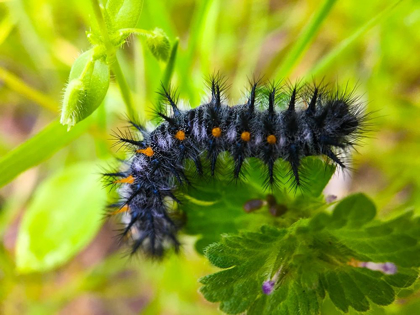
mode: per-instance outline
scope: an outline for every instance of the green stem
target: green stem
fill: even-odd
[[[147,30],[135,28],[124,28],[119,30],[120,34],[122,35],[127,34],[125,35],[133,34],[147,36],[153,34],[152,32]]]
[[[103,16],[101,9],[101,6],[98,0],[92,0],[92,5],[93,9],[99,28],[100,31],[103,38],[103,42],[107,48],[108,52],[114,52],[115,55],[115,48],[111,45],[110,40],[108,34],[108,30],[105,22]]]
[[[112,65],[112,70],[119,85],[121,94],[126,105],[126,107],[129,118],[135,118],[135,114],[132,97],[127,81],[126,81],[117,58],[115,56],[115,59]]]
[[[135,113],[134,108],[132,96],[130,92],[130,89],[124,76],[117,58],[116,53],[116,48],[112,44],[109,37],[106,24],[103,17],[100,4],[98,0],[92,0],[92,5],[95,16],[98,23],[99,27],[103,40],[103,42],[107,50],[111,68],[114,74],[120,88],[120,91],[127,109],[127,113],[130,118],[133,118]]]
[[[172,45],[169,58],[165,68],[164,73],[162,77],[162,82],[163,86],[168,87],[169,84],[171,80],[175,65],[177,54],[177,50],[179,42],[179,38],[176,38]]]
[[[14,75],[5,69],[0,67],[0,80],[3,80],[6,85],[13,90],[21,94],[30,100],[31,100],[45,108],[53,112],[57,113],[59,107],[54,100],[29,86],[24,82]]]

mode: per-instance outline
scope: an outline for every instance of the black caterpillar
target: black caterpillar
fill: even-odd
[[[186,160],[193,161],[197,174],[202,176],[209,169],[212,176],[216,173],[218,157],[222,152],[227,151],[233,159],[233,179],[241,176],[244,162],[251,157],[260,159],[266,166],[266,182],[269,187],[278,183],[275,173],[275,160],[282,159],[289,163],[291,177],[298,188],[303,184],[300,168],[302,158],[309,156],[325,156],[342,168],[347,167],[340,157],[356,144],[364,129],[366,117],[358,100],[349,93],[329,89],[326,85],[304,84],[300,86],[278,85],[259,86],[259,82],[252,82],[246,104],[231,106],[226,105],[224,99],[225,81],[217,74],[209,82],[211,97],[209,102],[188,110],[181,110],[177,105],[176,93],[163,87],[161,94],[166,106],[161,106],[157,114],[163,121],[151,133],[134,121],[130,122],[137,132],[134,136],[129,132],[118,135],[118,141],[133,150],[134,156],[127,162],[128,170],[104,174],[112,183],[119,184],[120,201],[111,207],[118,208],[112,213],[124,213],[126,226],[121,235],[132,240],[132,254],[139,249],[155,257],[161,256],[166,248],[171,246],[178,250],[180,244],[176,236],[178,226],[168,214],[168,200],[180,201],[175,195],[179,187],[189,185],[190,181],[185,171]]]

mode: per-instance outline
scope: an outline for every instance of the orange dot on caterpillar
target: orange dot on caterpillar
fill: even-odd
[[[242,131],[241,138],[242,140],[246,142],[250,141],[251,134],[249,133],[251,132],[245,131],[243,133]]]
[[[133,184],[135,179],[134,178],[132,175],[127,176],[129,177],[124,178],[114,181],[114,183],[124,183]]]
[[[272,144],[271,145],[275,144],[277,140],[276,138],[277,137],[273,135],[269,135],[267,138],[267,140],[268,144]]]
[[[175,138],[179,140],[179,141],[183,141],[185,138],[185,132],[181,130],[180,130],[175,134]]]
[[[217,127],[216,127],[212,129],[212,135],[217,138],[221,136],[222,133],[221,128]]]
[[[147,149],[140,149],[135,152],[141,153],[149,157],[152,157],[154,154],[154,152],[152,148],[150,147],[145,148]]]
[[[115,215],[121,213],[123,213],[129,211],[129,207],[126,205],[122,207],[112,212],[111,211],[111,215]]]

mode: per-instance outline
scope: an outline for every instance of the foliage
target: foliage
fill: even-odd
[[[104,190],[98,185],[98,175],[90,174],[94,165],[89,163],[69,167],[44,181],[37,191],[28,207],[26,214],[21,224],[17,243],[16,264],[19,272],[47,271],[65,262],[87,244],[97,232],[100,226],[101,212],[105,205],[106,198]]]
[[[361,312],[369,310],[370,302],[380,305],[388,305],[395,300],[395,289],[409,287],[417,279],[418,273],[415,267],[419,267],[419,219],[411,220],[412,213],[405,214],[389,222],[374,221],[376,210],[372,202],[362,194],[356,194],[342,200],[335,208],[331,215],[321,213],[311,219],[301,219],[288,227],[279,229],[263,225],[260,232],[245,232],[237,236],[233,235],[225,236],[220,243],[215,243],[206,248],[206,255],[213,265],[226,270],[201,278],[202,287],[201,291],[208,300],[214,302],[221,302],[220,309],[229,314],[237,314],[248,310],[248,314],[319,314],[320,306],[327,293],[337,308],[347,313],[350,307]],[[383,262],[396,262],[398,273],[390,275],[365,268],[360,268],[349,265],[353,259],[360,261]],[[261,288],[264,282],[272,280],[275,284],[274,290],[266,295]]]

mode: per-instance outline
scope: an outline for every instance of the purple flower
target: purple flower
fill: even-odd
[[[360,262],[358,267],[362,267],[367,268],[371,270],[374,270],[383,272],[383,273],[391,275],[397,273],[397,267],[394,263],[390,262],[381,263],[369,262]]]
[[[394,264],[390,262],[387,262],[383,264],[383,268],[382,271],[386,274],[392,274],[390,275],[397,273],[397,266]]]
[[[328,204],[334,202],[337,198],[337,196],[335,195],[327,195],[325,198],[326,203]]]
[[[275,283],[275,282],[271,280],[268,280],[263,283],[262,288],[263,293],[267,295],[271,294],[274,289]]]

